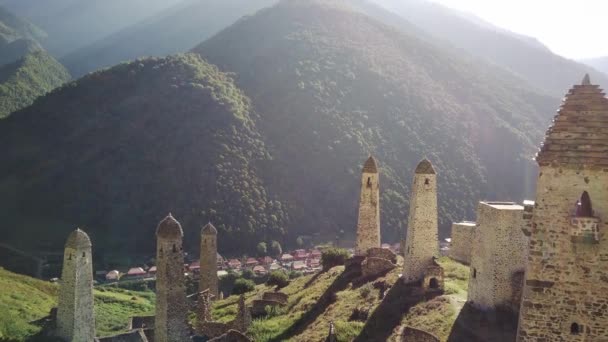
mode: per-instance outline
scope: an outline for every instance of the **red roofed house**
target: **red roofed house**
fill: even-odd
[[[291,262],[295,259],[294,258],[292,255],[288,254],[283,254],[281,257],[281,262]]]
[[[242,264],[241,263],[238,259],[230,259],[228,262],[228,267],[232,269],[240,269]]]
[[[193,261],[189,266],[189,271],[195,273],[199,273],[200,271],[200,261]]]
[[[274,261],[275,260],[268,256],[263,257],[265,258],[260,258],[258,259],[260,263],[260,264],[265,265],[269,265],[273,263]]]
[[[292,265],[292,269],[296,271],[302,271],[306,269],[307,267],[305,262],[303,261],[295,261]]]
[[[268,273],[266,269],[262,266],[260,265],[253,267],[253,272],[257,275],[266,275]]]
[[[127,279],[131,279],[142,278],[146,276],[148,274],[147,273],[144,269],[140,267],[135,267],[137,268],[131,268],[123,278]]]
[[[318,259],[321,258],[322,253],[321,252],[321,251],[314,249],[315,250],[311,250],[310,255],[310,257],[314,259]]]
[[[254,258],[247,258],[246,261],[246,266],[249,267],[253,267],[258,265],[260,263]]]
[[[295,260],[305,260],[307,257],[308,259],[308,253],[303,249],[299,249],[295,251],[293,256]]]
[[[156,266],[152,266],[148,271],[149,274],[151,275],[155,275],[157,271],[157,267]]]

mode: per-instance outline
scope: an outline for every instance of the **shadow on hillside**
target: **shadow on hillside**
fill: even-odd
[[[301,333],[323,313],[327,308],[330,305],[336,300],[336,293],[344,290],[348,287],[349,283],[359,275],[357,272],[349,271],[345,271],[340,274],[321,296],[312,308],[303,314],[299,319],[280,335],[270,341],[272,342],[276,342],[288,340]]]
[[[507,310],[489,311],[480,311],[474,308],[467,302],[460,312],[453,326],[447,341],[450,342],[483,342],[487,341],[504,342],[514,342],[516,339],[518,320],[517,315]]]
[[[439,294],[425,296],[416,293],[416,288],[411,286],[405,285],[402,281],[398,280],[387,293],[382,301],[373,312],[365,324],[360,334],[354,340],[354,342],[387,341],[393,333],[394,329],[400,325],[403,317],[411,308],[422,301],[432,299]]]

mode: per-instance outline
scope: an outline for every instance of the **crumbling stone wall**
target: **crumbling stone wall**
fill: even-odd
[[[67,341],[93,341],[95,337],[95,325],[93,297],[92,247],[91,241],[86,233],[78,229],[69,235],[65,245],[61,283],[59,291],[56,327],[55,335]]]
[[[251,339],[250,339],[245,335],[238,331],[234,330],[229,330],[228,332],[222,335],[212,339],[208,341],[211,342],[251,342]]]
[[[108,337],[101,338],[95,339],[95,342],[148,342],[149,340],[145,334],[143,329],[137,329],[124,333]]]
[[[395,253],[388,249],[382,248],[369,248],[367,252],[367,257],[373,257],[385,259],[391,261],[392,263],[396,263],[397,261],[397,257]]]
[[[364,255],[369,248],[377,247],[381,247],[380,223],[380,219],[379,175],[376,162],[374,158],[370,156],[364,165],[362,172],[362,177],[358,216],[357,233],[357,240],[355,250],[355,255]]]
[[[468,301],[475,308],[486,310],[507,306],[513,296],[513,291],[511,279],[514,273],[523,271],[526,257],[527,241],[523,231],[523,219],[524,207],[511,202],[480,202],[478,208],[477,228],[475,234],[471,259],[469,284],[468,289]]]
[[[383,258],[373,257],[368,257],[362,262],[361,266],[362,276],[365,277],[371,277],[379,275],[384,274],[394,269],[397,266],[389,260]]]
[[[288,300],[288,295],[284,293],[280,292],[266,292],[262,294],[262,299],[267,300],[271,300],[279,302],[285,304],[287,304]]]
[[[476,222],[466,222],[454,223],[452,224],[451,239],[451,244],[449,252],[449,257],[464,264],[470,264],[471,257],[471,253],[475,229],[476,229]]]
[[[257,300],[253,300],[251,312],[253,316],[261,316],[266,315],[266,306],[275,307],[281,306],[285,305],[281,302],[273,300],[255,299]]]
[[[404,328],[402,335],[401,341],[404,342],[440,342],[439,338],[428,332],[410,327],[409,326]]]
[[[187,321],[188,306],[186,302],[186,288],[183,269],[184,261],[182,242],[183,236],[183,231],[180,224],[170,215],[159,224],[156,232],[157,240],[157,253],[156,260],[157,264],[155,334],[155,342],[163,342],[186,341],[189,337],[189,329]]]
[[[444,270],[439,264],[435,264],[427,268],[422,286],[425,292],[443,292],[444,288]]]
[[[431,163],[427,160],[423,160],[418,166],[415,172],[410,201],[410,207],[404,254],[404,267],[403,278],[406,283],[420,282],[424,279],[425,270],[433,264],[433,258],[439,256],[438,237],[437,195],[436,180],[436,173]]]
[[[218,298],[217,256],[217,229],[210,223],[201,229],[200,260],[200,274],[199,291],[209,290],[211,294],[214,298]]]

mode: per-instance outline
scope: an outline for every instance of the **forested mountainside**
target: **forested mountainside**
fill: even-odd
[[[384,239],[395,241],[403,231],[407,216],[409,189],[413,171],[420,158],[428,157],[439,170],[440,218],[444,233],[449,222],[472,214],[477,200],[484,198],[521,200],[532,187],[534,170],[532,157],[559,101],[539,95],[502,70],[471,60],[463,60],[411,35],[402,33],[367,16],[349,10],[343,2],[301,1],[286,1],[240,21],[202,44],[193,50],[224,70],[235,72],[237,82],[251,98],[254,106],[261,116],[260,129],[278,164],[272,180],[282,198],[299,210],[290,214],[291,229],[305,232],[352,231],[354,227],[360,165],[368,154],[373,153],[381,163],[382,220]]]
[[[43,31],[32,24],[12,14],[4,8],[0,6],[0,120],[12,112],[22,108],[32,103],[36,97],[42,95],[69,80],[70,76],[66,69],[43,49],[37,40],[47,37]]]
[[[70,80],[70,75],[67,70],[46,52],[41,50],[28,53],[16,61],[2,66],[0,66],[0,120],[13,112],[32,104],[36,98],[47,93],[66,82]]]
[[[6,43],[20,38],[24,38],[34,40],[41,40],[47,37],[45,32],[28,21],[15,15],[6,8],[2,6],[0,1],[0,43]]]
[[[274,4],[278,0],[187,0],[178,4],[149,19],[126,28],[121,31],[99,40],[68,55],[61,60],[69,69],[73,75],[77,76],[124,61],[146,56],[154,56],[158,57],[181,52],[185,52],[217,32],[233,23],[243,16],[253,14],[258,10]]]
[[[83,0],[0,0],[0,4],[17,15],[26,18],[44,30],[48,35],[48,39],[41,43],[55,56],[62,56],[70,52],[123,29],[134,23],[157,14],[183,0],[105,0],[101,1]]]
[[[441,233],[446,236],[451,221],[472,217],[478,199],[521,200],[532,192],[536,169],[531,159],[560,101],[540,94],[504,70],[455,54],[406,32],[403,25],[399,31],[355,10],[342,1],[290,0],[242,19],[193,50],[235,77],[238,85],[228,76],[194,55],[140,60],[88,75],[36,101],[33,105],[0,122],[0,144],[11,147],[0,175],[0,212],[9,222],[0,233],[24,247],[57,248],[70,230],[79,225],[90,231],[101,259],[110,248],[113,254],[153,251],[155,224],[170,211],[185,225],[187,248],[196,248],[200,226],[210,220],[220,229],[220,251],[252,250],[257,242],[275,238],[291,244],[298,235],[319,233],[328,239],[341,230],[354,235],[361,163],[372,153],[380,161],[383,240],[394,242],[405,233],[410,186],[415,165],[426,156],[438,169]]]
[[[598,70],[608,75],[608,56],[606,57],[601,57],[590,59],[586,59],[581,61],[581,62],[593,67]]]
[[[552,96],[561,97],[564,91],[570,87],[572,83],[586,73],[590,73],[599,84],[608,84],[608,77],[585,65],[565,58],[555,54],[532,40],[489,25],[436,3],[425,0],[374,0],[390,9],[412,23],[441,41],[449,43],[468,52],[473,55],[480,57],[514,72],[534,86]]]
[[[0,171],[1,214],[5,223],[0,229],[5,240],[18,246],[42,249],[60,248],[69,232],[78,226],[89,231],[96,247],[96,257],[104,259],[106,251],[116,256],[154,250],[156,224],[170,211],[183,223],[188,247],[197,246],[201,225],[212,220],[222,235],[220,247],[241,250],[252,247],[267,234],[279,240],[286,226],[287,210],[265,186],[261,176],[270,162],[270,155],[256,129],[255,113],[251,111],[249,101],[227,76],[194,54],[160,59],[140,60],[87,76],[69,84],[36,101],[33,105],[0,122],[0,146],[7,146]]]

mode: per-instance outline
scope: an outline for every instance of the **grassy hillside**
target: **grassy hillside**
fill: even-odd
[[[0,192],[9,201],[3,201],[0,212],[10,223],[0,228],[7,242],[19,247],[49,250],[61,248],[69,232],[77,226],[84,227],[92,238],[98,260],[120,255],[135,256],[138,252],[151,253],[155,245],[154,232],[159,221],[170,212],[183,223],[188,249],[198,246],[201,225],[211,220],[220,232],[220,250],[237,252],[252,248],[262,239],[281,239],[286,225],[287,212],[260,176],[272,159],[256,128],[257,114],[251,110],[249,101],[228,76],[195,54],[160,59],[140,60],[87,76],[69,84],[36,101],[33,105],[0,122],[0,146],[10,146],[5,156],[4,167],[0,169]],[[34,240],[27,238],[33,234],[40,238]],[[34,217],[39,224],[29,224]]]
[[[250,97],[261,118],[259,128],[276,160],[270,183],[284,200],[296,209],[289,212],[292,229],[300,233],[345,231],[353,234],[355,225],[360,166],[370,152],[380,160],[383,239],[393,242],[404,233],[412,171],[422,158],[427,157],[435,164],[439,174],[439,209],[443,236],[451,221],[473,216],[475,204],[481,198],[520,200],[533,192],[535,167],[531,159],[559,101],[537,93],[518,78],[502,69],[440,49],[412,34],[397,30],[363,14],[351,11],[345,1],[286,1],[242,20],[202,44],[193,50],[224,70],[235,72],[237,83]]]
[[[23,340],[38,333],[39,328],[28,323],[48,315],[51,308],[56,306],[58,285],[9,272],[0,268],[0,312],[0,340]],[[132,316],[152,314],[154,310],[154,294],[150,292],[139,292],[114,289],[95,290],[95,303],[97,331],[99,336],[108,336],[125,330],[127,319]]]
[[[187,0],[180,3],[147,20],[130,26],[121,31],[99,40],[68,55],[61,60],[69,69],[73,75],[79,76],[103,67],[107,67],[122,61],[130,60],[146,56],[163,56],[186,51],[236,21],[243,16],[252,14],[260,9],[274,4],[278,0]]]
[[[385,281],[389,287],[384,301],[379,299],[379,290],[373,288],[372,282],[361,284],[349,281],[343,271],[344,267],[336,267],[325,273],[294,279],[289,286],[280,291],[289,295],[288,305],[275,314],[254,321],[248,333],[255,341],[323,341],[327,335],[330,320],[334,322],[339,341],[397,341],[402,328],[407,325],[431,332],[446,341],[464,300],[466,300],[466,288],[468,280],[468,267],[445,258],[440,261],[446,272],[446,294],[423,302],[405,304],[403,295],[404,288],[398,281],[398,275],[403,270],[399,267],[385,276],[374,281]],[[215,320],[222,321],[231,321],[237,314],[237,296],[231,296],[214,304],[212,313]],[[254,291],[246,295],[247,304],[260,297],[262,293],[274,289],[261,284]],[[356,308],[369,309],[370,314],[368,320],[352,320],[351,316]],[[321,298],[331,297],[330,304],[323,304]]]
[[[67,70],[46,52],[39,50],[27,54],[15,62],[4,65],[0,67],[0,119],[7,117],[8,115],[33,103],[36,98],[47,93],[71,79]]]
[[[557,55],[531,38],[515,34],[483,22],[481,20],[433,2],[424,0],[374,0],[392,10],[442,42],[451,44],[471,54],[501,66],[517,74],[538,89],[552,96],[559,97],[586,73],[590,73],[599,84],[608,84],[608,76],[602,75],[585,65]]]

